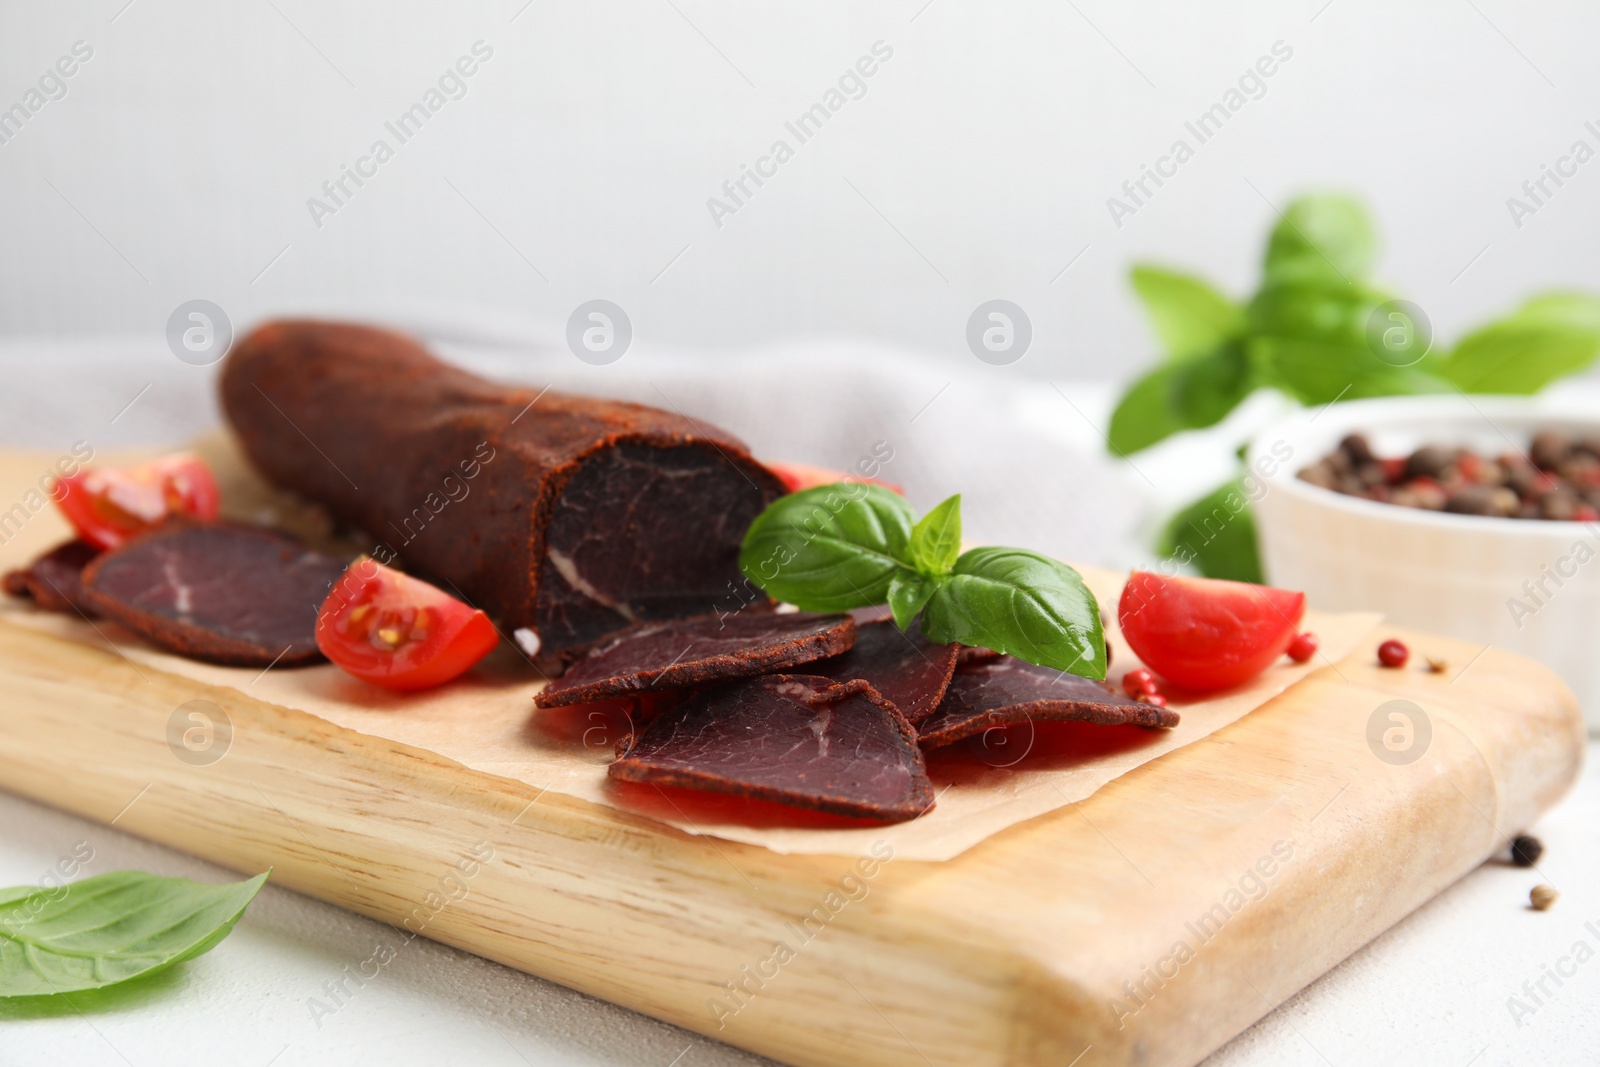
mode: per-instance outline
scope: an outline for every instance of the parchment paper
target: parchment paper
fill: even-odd
[[[46,613],[5,597],[0,620],[104,649],[109,641],[134,664],[240,691],[253,698],[314,714],[343,727],[437,753],[470,768],[604,805],[640,812],[683,831],[768,847],[780,853],[864,855],[875,841],[889,842],[897,859],[946,861],[1006,827],[1090,796],[1102,785],[1160,755],[1199,740],[1255,709],[1327,660],[1299,666],[1284,661],[1242,689],[1203,702],[1173,702],[1183,721],[1171,731],[1065,724],[1018,727],[965,743],[959,751],[933,755],[928,766],[940,799],[933,811],[915,820],[893,826],[859,825],[763,805],[756,811],[715,798],[611,782],[605,771],[622,724],[610,716],[556,709],[535,714],[531,697],[544,684],[507,644],[457,682],[423,694],[397,695],[359,681],[330,666],[268,671],[214,666],[156,651],[132,634],[102,619],[96,628],[78,618]],[[1342,658],[1378,623],[1378,615],[1309,613],[1306,626],[1318,634],[1329,660]],[[1115,604],[1123,576],[1093,568],[1080,568],[1102,603]],[[1134,661],[1118,634],[1113,634],[1115,673]]]
[[[355,679],[332,666],[267,670],[219,667],[160,652],[114,623],[38,611],[26,602],[0,596],[0,620],[104,649],[108,643],[139,668],[153,668],[321,717],[342,727],[436,753],[471,769],[528,783],[536,788],[646,815],[677,829],[797,854],[862,855],[878,840],[892,844],[897,860],[946,861],[1008,826],[1089,797],[1104,784],[1161,755],[1206,737],[1263,704],[1306,675],[1345,656],[1378,624],[1379,615],[1309,612],[1304,627],[1320,637],[1322,654],[1305,666],[1283,660],[1245,687],[1210,699],[1188,701],[1168,695],[1182,722],[1170,731],[1071,724],[1025,725],[991,733],[931,754],[928,768],[939,796],[935,809],[913,821],[886,827],[703,794],[613,782],[605,773],[626,720],[584,709],[533,710],[532,698],[544,681],[509,641],[461,679],[430,692],[398,695]],[[328,548],[361,546],[335,539],[324,516],[264,484],[247,468],[224,436],[198,444],[218,478],[226,516],[288,528]],[[0,568],[17,567],[68,533],[65,524],[48,511],[40,514],[22,537],[0,547]],[[1097,568],[1078,568],[1109,616],[1113,616],[1125,575]],[[1112,678],[1137,663],[1113,624],[1107,634],[1113,649]]]

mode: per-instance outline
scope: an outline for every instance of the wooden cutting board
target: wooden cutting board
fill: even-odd
[[[945,863],[792,855],[678,832],[646,818],[469,769],[432,753],[337,727],[320,718],[124,660],[116,651],[0,624],[0,786],[248,873],[273,866],[275,882],[788,1063],[800,1065],[1189,1064],[1203,1057],[1492,854],[1568,790],[1580,768],[1584,728],[1573,696],[1550,670],[1504,652],[1398,631],[1415,651],[1450,662],[1445,674],[1379,669],[1368,647],[1304,680],[1233,725],[1119,778],[1087,800],[1015,826]],[[199,698],[226,709],[234,730],[226,759],[206,766],[177,759],[168,734],[174,708]],[[1391,700],[1409,700],[1425,714],[1432,736],[1414,762],[1380,759]],[[0,458],[0,515],[53,456]],[[47,510],[5,534],[0,557],[49,544],[61,529]]]

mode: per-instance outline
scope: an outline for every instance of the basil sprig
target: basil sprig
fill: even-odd
[[[1588,369],[1600,354],[1600,295],[1559,290],[1534,296],[1519,309],[1464,336],[1453,348],[1434,344],[1406,318],[1404,333],[1394,333],[1404,346],[1379,356],[1371,333],[1373,316],[1393,295],[1370,280],[1379,254],[1377,231],[1361,202],[1345,195],[1313,194],[1291,201],[1268,236],[1259,285],[1251,299],[1237,302],[1197,276],[1147,264],[1133,267],[1131,281],[1165,350],[1162,360],[1127,390],[1112,416],[1108,445],[1119,455],[1133,454],[1181,431],[1214,426],[1257,389],[1271,388],[1307,406],[1368,397],[1454,392],[1534,394],[1556,379]]]
[[[987,647],[1044,666],[1095,679],[1105,677],[1105,641],[1096,600],[1073,568],[1042,554],[1015,548],[984,547],[961,552],[960,496],[952,496],[917,521],[905,499],[881,487],[860,483],[835,483],[780,497],[752,523],[741,548],[740,565],[747,577],[773,597],[807,611],[830,612],[887,604],[902,630],[920,613],[922,630],[931,640]]]
[[[22,887],[0,890],[0,998],[56,996],[114,985],[132,979],[148,976],[205,953],[226,937],[267,879],[266,872],[244,882],[215,885],[133,871],[117,871],[57,887]]]
[[[1346,195],[1312,194],[1290,202],[1267,238],[1257,290],[1247,300],[1235,300],[1196,275],[1147,264],[1133,267],[1131,281],[1165,353],[1160,361],[1127,389],[1112,415],[1108,436],[1110,451],[1126,457],[1183,431],[1215,426],[1256,390],[1268,388],[1308,406],[1369,397],[1460,392],[1534,394],[1555,380],[1590,368],[1600,354],[1600,294],[1558,291],[1535,295],[1520,308],[1465,335],[1452,347],[1434,343],[1426,324],[1412,321],[1412,311],[1389,306],[1394,296],[1371,279],[1380,251],[1377,231],[1362,203]],[[1203,529],[1221,500],[1237,492],[1234,478],[1172,520],[1159,547],[1168,554],[1183,546],[1186,558],[1209,577],[1259,582],[1261,571],[1247,509],[1217,537]]]

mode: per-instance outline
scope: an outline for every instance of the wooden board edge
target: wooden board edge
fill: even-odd
[[[777,974],[788,1008],[779,1014],[756,1010],[761,1026],[729,1025],[774,999],[755,987],[777,932],[795,928],[838,883],[852,858],[778,855],[764,849],[689,835],[635,815],[472,771],[437,755],[339,727],[303,712],[253,701],[246,708],[238,693],[126,662],[113,653],[29,630],[6,626],[0,670],[12,692],[11,707],[0,719],[0,787],[252,875],[272,866],[274,882],[390,924],[402,940],[421,935],[762,1054],[799,1064],[921,1064],[880,1003],[839,998],[843,987],[921,989],[921,1001],[960,1004],[926,1040],[942,1050],[939,1062],[977,1062],[1005,1044],[1004,1026],[1021,961],[999,947],[916,934],[895,923],[862,922],[878,901],[808,942]],[[195,766],[180,761],[167,740],[172,711],[197,698],[214,702],[233,719],[228,751],[215,765]],[[63,782],[82,783],[81,762],[97,767],[93,780],[68,792]]]

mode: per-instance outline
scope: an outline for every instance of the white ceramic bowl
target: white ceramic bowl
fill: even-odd
[[[1600,524],[1478,517],[1426,511],[1346,496],[1299,480],[1295,473],[1332,451],[1347,433],[1364,432],[1378,456],[1404,456],[1423,443],[1467,447],[1492,455],[1515,449],[1526,451],[1531,435],[1544,427],[1600,437],[1600,416],[1593,405],[1515,398],[1452,397],[1375,399],[1308,409],[1266,430],[1251,446],[1247,459],[1259,482],[1251,484],[1265,576],[1271,584],[1305,591],[1314,606],[1335,610],[1380,610],[1392,624],[1503,647],[1542,661],[1565,677],[1582,703],[1591,731],[1600,730]]]

